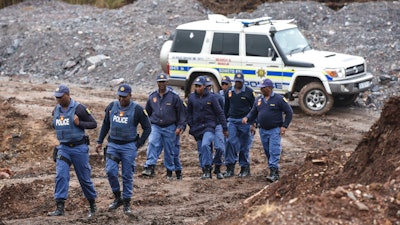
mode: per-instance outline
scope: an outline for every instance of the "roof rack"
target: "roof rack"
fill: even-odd
[[[246,27],[248,27],[252,25],[257,25],[264,24],[270,22],[271,24],[272,17],[261,17],[259,18],[253,19],[249,19],[241,20],[241,23]]]

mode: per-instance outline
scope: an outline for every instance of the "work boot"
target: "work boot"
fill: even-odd
[[[267,176],[267,180],[271,182],[275,182],[275,181],[279,180],[279,170],[276,168],[272,168],[274,167],[270,168],[270,174],[271,175]]]
[[[97,210],[95,199],[88,199],[90,208],[89,207],[89,212],[88,216],[89,218],[93,217]]]
[[[172,175],[172,171],[168,170],[167,169],[167,173],[166,176],[167,180],[172,180],[173,179]]]
[[[55,211],[51,212],[48,213],[48,216],[63,216],[64,214],[64,200],[57,199],[59,200],[56,200],[57,207]]]
[[[145,169],[142,173],[143,177],[144,176],[154,177],[155,175],[155,165],[150,165],[146,167],[145,168]]]
[[[114,210],[118,208],[122,205],[123,205],[123,203],[121,197],[121,193],[120,191],[116,191],[114,192],[113,193],[115,198],[112,204],[109,205],[108,210],[110,211]]]
[[[177,170],[176,172],[175,170],[176,175],[176,179],[178,180],[182,180],[182,171],[181,170]]]
[[[124,214],[128,215],[132,215],[132,212],[130,208],[130,200],[132,199],[123,199],[123,210]]]
[[[216,174],[217,179],[223,179],[224,176],[223,175],[220,170],[221,165],[215,165],[214,174]]]
[[[244,167],[241,167],[241,170],[239,174],[238,173],[238,177],[246,177],[251,175],[250,172],[250,167],[248,166]]]
[[[203,170],[203,176],[202,174],[201,179],[212,179],[211,170],[212,170],[211,166],[205,166],[205,168]]]
[[[226,168],[227,167],[226,173],[225,171],[224,175],[224,179],[225,178],[233,177],[234,176],[234,172],[235,164],[227,164]]]

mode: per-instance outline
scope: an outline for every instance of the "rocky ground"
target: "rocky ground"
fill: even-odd
[[[145,158],[145,146],[138,155],[133,203],[134,217],[125,217],[121,211],[110,213],[105,210],[113,198],[105,176],[102,156],[95,154],[92,145],[90,157],[96,189],[99,195],[97,202],[100,211],[94,219],[86,219],[87,206],[74,175],[71,180],[70,196],[66,205],[66,217],[48,218],[45,213],[54,209],[53,197],[55,166],[51,158],[52,148],[58,143],[50,126],[50,113],[56,102],[51,95],[58,83],[66,83],[71,87],[72,97],[89,106],[101,126],[104,108],[115,96],[115,84],[124,80],[134,87],[134,99],[143,105],[148,93],[155,88],[154,77],[160,70],[158,55],[162,44],[180,23],[203,18],[214,10],[205,8],[200,2],[176,0],[140,1],[116,10],[99,9],[94,7],[70,5],[59,1],[32,0],[0,10],[0,131],[0,177],[5,178],[0,181],[0,224],[207,224],[400,224],[400,194],[399,121],[397,117],[400,105],[399,94],[400,48],[400,3],[390,1],[350,3],[336,12],[323,4],[309,1],[269,3],[262,4],[254,11],[228,15],[232,17],[254,18],[267,15],[279,19],[295,18],[299,26],[315,48],[365,56],[370,71],[375,75],[373,90],[362,94],[353,107],[335,108],[325,116],[315,118],[304,115],[294,103],[295,115],[291,126],[283,140],[282,177],[279,182],[269,185],[265,178],[267,164],[257,135],[251,153],[253,176],[247,179],[201,180],[194,140],[186,132],[182,139],[182,161],[184,168],[184,181],[166,181],[161,159],[154,179],[139,177]],[[89,132],[93,144],[100,129],[96,129]]]

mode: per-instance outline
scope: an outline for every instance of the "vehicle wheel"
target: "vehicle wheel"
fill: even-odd
[[[309,115],[315,116],[324,115],[332,108],[334,101],[333,97],[327,93],[322,84],[318,82],[313,82],[306,85],[300,90],[299,95],[299,105],[303,112]]]
[[[334,106],[337,107],[344,107],[349,106],[353,104],[357,98],[359,94],[351,94],[347,95],[340,95],[334,96]]]

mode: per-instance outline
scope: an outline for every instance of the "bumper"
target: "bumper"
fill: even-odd
[[[174,86],[179,87],[183,89],[185,88],[186,84],[186,80],[185,78],[173,77],[171,77],[173,76],[169,77],[168,81],[168,85],[170,86]]]
[[[364,76],[351,78],[349,79],[334,81],[330,81],[329,84],[332,94],[355,94],[369,89],[372,85],[372,79],[374,78],[372,74],[368,73],[367,72]]]

